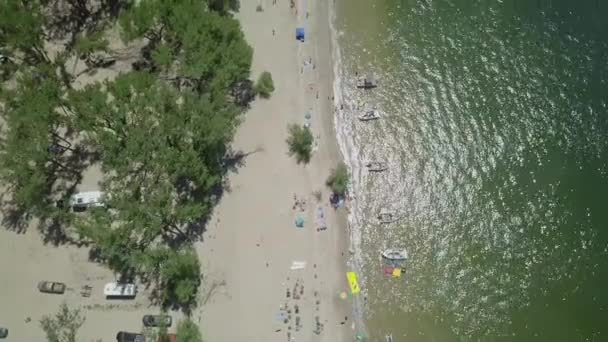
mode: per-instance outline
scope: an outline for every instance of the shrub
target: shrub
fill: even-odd
[[[286,142],[287,142],[290,156],[295,156],[298,163],[305,162],[303,163],[308,163],[310,160],[312,152],[312,146],[314,138],[309,128],[294,124],[288,126],[288,131],[289,135]]]
[[[347,190],[349,179],[349,174],[346,165],[342,162],[340,162],[335,169],[332,169],[326,183],[327,186],[330,187],[334,194],[341,195],[341,196],[345,194]]]
[[[185,319],[180,321],[177,325],[176,336],[176,342],[203,342],[203,338],[202,338],[200,330],[196,323],[195,323],[189,319]]]
[[[259,77],[257,82],[254,88],[257,94],[264,98],[269,98],[272,92],[275,90],[273,80],[270,72],[264,71]]]
[[[77,340],[76,336],[78,331],[85,321],[85,318],[80,309],[70,310],[68,306],[64,303],[60,305],[60,310],[53,316],[45,316],[40,320],[40,324],[47,337],[47,341],[52,342],[76,342]]]

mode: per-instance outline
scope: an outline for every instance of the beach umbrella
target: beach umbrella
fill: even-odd
[[[297,216],[295,220],[295,223],[296,227],[302,228],[304,225],[304,218],[300,216]]]
[[[309,110],[305,115],[305,118],[308,120],[310,120],[312,116],[312,114]]]
[[[297,27],[296,30],[296,39],[302,42],[304,42],[305,38],[305,31],[303,27]]]

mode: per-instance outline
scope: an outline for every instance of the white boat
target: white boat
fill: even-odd
[[[366,166],[370,172],[381,172],[387,170],[388,168],[386,163],[378,161],[373,161],[368,163],[367,162]]]
[[[105,197],[105,193],[100,191],[89,191],[87,192],[80,192],[75,194],[71,196],[70,201],[70,207],[77,209],[85,209],[91,207],[105,207],[105,203],[104,201]]]
[[[391,260],[406,260],[408,256],[407,253],[406,249],[389,248],[385,250],[381,253],[384,258]]]
[[[380,113],[378,110],[374,109],[370,110],[368,110],[366,111],[358,117],[360,121],[366,121],[375,120],[380,118]]]
[[[123,298],[134,298],[137,293],[137,288],[135,284],[129,283],[122,283],[113,282],[105,284],[103,292],[106,297]]]
[[[378,216],[378,219],[382,224],[386,224],[398,221],[400,219],[399,218],[395,213],[387,211],[381,211]]]

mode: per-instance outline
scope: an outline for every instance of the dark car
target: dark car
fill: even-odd
[[[137,333],[133,333],[121,331],[117,333],[116,338],[117,342],[145,342],[145,336],[141,334]]]
[[[62,294],[65,292],[66,286],[64,283],[49,281],[40,281],[37,286],[40,292],[47,293],[58,294]]]
[[[170,327],[172,323],[172,317],[167,315],[144,315],[142,320],[145,327],[156,327],[161,326],[166,327]]]

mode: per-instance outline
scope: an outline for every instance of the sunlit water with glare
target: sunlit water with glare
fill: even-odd
[[[608,341],[608,19],[608,3],[593,1],[387,0],[338,0],[336,27],[340,56],[336,86],[345,109],[337,115],[338,136],[346,159],[352,169],[354,204],[351,223],[356,232],[364,293],[369,304],[365,313],[372,342],[391,332],[396,341]],[[383,274],[380,252],[383,248],[405,246],[410,254],[403,278],[392,278]],[[376,73],[380,87],[370,92],[354,89],[355,74]],[[397,224],[379,225],[374,218],[383,207],[398,212],[403,218]],[[375,104],[384,114],[377,122],[359,122],[356,118],[360,111]],[[365,160],[383,160],[389,163],[390,171],[371,175],[363,167]]]

